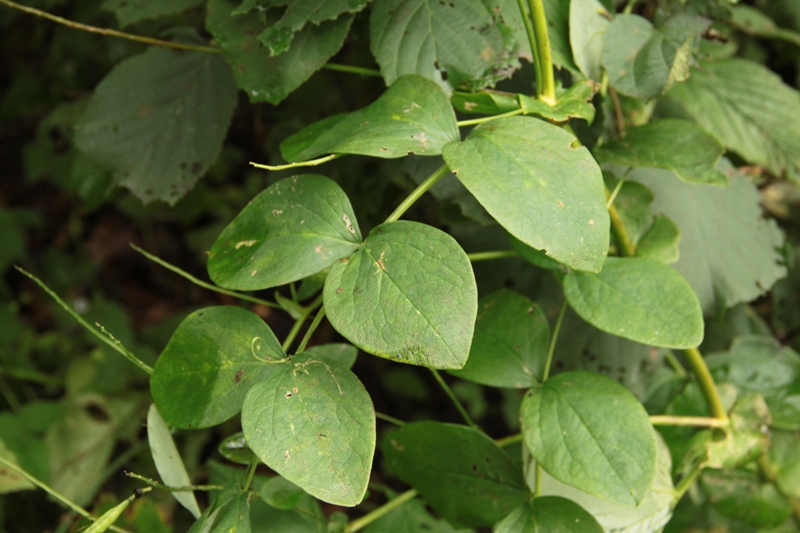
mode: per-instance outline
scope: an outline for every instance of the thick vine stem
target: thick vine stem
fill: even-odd
[[[468,259],[472,262],[508,258],[519,257],[519,253],[514,250],[501,250],[499,251],[479,252],[467,254]]]
[[[538,98],[551,105],[555,105],[557,101],[554,77],[551,48],[549,37],[546,16],[542,0],[529,0],[530,12],[534,30],[536,43],[536,54],[540,64],[542,81],[541,79],[541,85],[537,86],[537,94]]]
[[[655,426],[678,426],[701,427],[714,427],[719,428],[727,426],[727,422],[714,417],[699,417],[683,416],[661,415],[651,415],[649,418],[651,423]]]
[[[710,411],[713,416],[723,422],[726,426],[729,421],[726,410],[722,404],[716,385],[701,354],[697,348],[691,348],[683,350],[697,379],[701,389],[705,397]]]
[[[612,203],[608,205],[608,209],[611,225],[611,230],[618,247],[620,255],[626,257],[634,257],[636,252],[635,246],[628,235],[625,229],[616,207]],[[610,194],[606,188],[606,194],[607,198],[610,198]]]

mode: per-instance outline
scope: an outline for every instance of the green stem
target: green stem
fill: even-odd
[[[524,0],[517,0],[518,7],[529,42],[532,54],[532,61],[534,68],[535,78],[537,90],[543,85],[543,78],[542,67],[538,53],[536,38],[531,18],[529,14]]]
[[[665,352],[665,358],[669,364],[678,375],[683,378],[688,378],[688,373],[674,354],[673,352],[669,350]]]
[[[677,503],[689,489],[692,485],[702,470],[702,467],[698,464],[693,468],[691,472],[684,477],[679,483],[677,487],[675,487],[674,492],[675,497],[673,507],[678,504]]]
[[[296,353],[302,353],[305,349],[315,330],[316,330],[325,314],[325,310],[324,305],[317,314],[309,327],[298,348]]]
[[[442,165],[412,192],[409,195],[395,210],[386,220],[385,222],[390,222],[398,220],[418,199],[440,179],[449,172],[447,165]]]
[[[343,72],[362,75],[365,76],[378,77],[382,77],[381,72],[377,70],[354,66],[331,63],[327,63],[322,68],[327,70]]]
[[[608,204],[608,209],[611,225],[611,231],[614,237],[618,247],[620,255],[624,257],[634,257],[636,252],[635,246],[627,233],[617,210],[613,203]],[[605,189],[607,198],[610,198],[610,194],[607,188]]]
[[[557,101],[555,87],[551,48],[550,44],[545,10],[542,0],[529,0],[530,12],[531,17],[535,34],[537,58],[541,66],[542,84],[537,86],[537,96],[542,100],[551,105],[555,105]]]
[[[723,421],[717,418],[709,417],[676,416],[668,415],[653,415],[649,417],[651,424],[655,426],[660,425],[675,426],[698,427],[706,427],[719,428],[727,426],[727,421]]]
[[[472,262],[497,259],[509,258],[513,257],[517,257],[520,255],[514,250],[504,250],[500,251],[479,252],[475,253],[467,254],[468,259]]]
[[[521,108],[504,113],[480,118],[458,121],[457,124],[460,127],[476,125],[502,118],[515,116],[523,114],[524,110]]]
[[[346,532],[354,533],[362,529],[371,523],[387,514],[391,511],[399,507],[405,503],[415,498],[418,494],[416,490],[411,489],[394,498],[378,508],[363,516],[349,523],[346,528]]]
[[[522,434],[518,434],[512,435],[499,439],[495,440],[495,442],[498,446],[503,447],[511,445],[523,441]]]
[[[68,27],[102,35],[121,38],[150,45],[154,45],[176,49],[219,54],[222,50],[215,47],[188,44],[168,41],[142,36],[127,33],[111,29],[101,28],[83,24],[66,19],[32,7],[24,6],[9,0],[0,0],[0,4],[4,4],[14,9],[46,19]]]
[[[639,0],[629,0],[625,7],[623,11],[624,14],[630,14],[638,1]]]
[[[440,374],[436,369],[430,368],[430,371],[436,380],[451,400],[467,424],[474,429],[481,430],[472,419],[460,401],[452,390],[443,379]]]
[[[610,195],[607,199],[607,209],[609,209],[611,205],[613,205],[615,199],[622,187],[629,174],[633,171],[633,167],[628,167],[627,171],[624,174],[618,181],[614,189]]]
[[[248,491],[252,483],[257,467],[259,463],[259,459],[257,457],[253,457],[250,462],[248,469],[246,478],[245,483],[243,487],[243,491]]]
[[[726,411],[722,403],[715,383],[710,373],[702,355],[696,347],[683,350],[695,375],[698,380],[698,383],[705,397],[712,416],[727,424],[728,418]]]
[[[313,302],[304,308],[302,314],[296,321],[283,343],[281,348],[287,353],[289,348],[296,337],[309,314],[319,307],[322,304],[323,296],[321,293]]]
[[[405,422],[386,414],[375,411],[376,419],[380,419],[401,427],[405,425]]]
[[[303,167],[314,167],[336,159],[341,157],[346,154],[329,154],[329,155],[322,157],[316,159],[273,166],[251,162],[249,164],[254,167],[271,171],[277,171]]]
[[[169,492],[205,491],[210,491],[223,490],[225,486],[219,485],[190,485],[186,486],[170,487],[150,478],[131,472],[124,472],[125,476],[141,481],[157,489]]]
[[[15,267],[18,271],[32,280],[38,285],[50,296],[69,314],[81,325],[94,336],[122,355],[131,362],[138,367],[151,375],[154,369],[139,359],[131,352],[123,346],[120,342],[105,335],[87,322],[73,309],[65,302],[53,291],[38,278],[20,267],[15,265]]]
[[[152,261],[173,272],[183,277],[189,281],[201,287],[218,293],[227,295],[242,300],[263,305],[269,307],[281,310],[281,306],[276,303],[230,290],[221,288],[209,283],[203,281],[197,278],[185,271],[149,253],[135,245],[130,243],[131,248],[143,255]]]
[[[552,361],[555,347],[567,305],[566,298],[562,303],[550,341],[548,348],[547,356],[541,382],[543,382],[548,379]]]

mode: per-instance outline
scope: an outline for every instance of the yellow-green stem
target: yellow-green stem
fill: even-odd
[[[443,379],[437,370],[431,368],[430,371],[436,380],[451,400],[462,417],[469,426],[476,430],[480,430],[479,426],[474,422],[460,401],[452,390]]]
[[[268,165],[251,162],[248,164],[256,168],[272,171],[278,171],[296,168],[317,166],[341,157],[345,154],[331,154],[316,159],[279,165]]]
[[[555,348],[565,312],[567,305],[566,298],[562,303],[551,337],[549,345],[541,382],[545,382],[548,379],[554,353]]]
[[[480,118],[458,121],[457,124],[460,127],[476,125],[502,118],[510,117],[520,115],[524,113],[524,109],[520,108],[518,109],[512,110],[505,113]]]
[[[611,231],[617,244],[620,255],[626,257],[634,257],[636,252],[635,246],[628,235],[625,229],[616,207],[612,203],[608,205],[608,209],[611,225]],[[610,198],[610,194],[607,188],[605,189],[607,199]]]
[[[500,251],[479,252],[475,253],[467,254],[468,259],[472,262],[517,257],[520,255],[514,250],[502,250]]]
[[[413,191],[409,195],[395,210],[386,220],[385,222],[390,222],[398,220],[416,201],[440,179],[449,172],[447,165],[443,165],[435,171],[422,183]]]
[[[321,294],[310,304],[302,309],[301,316],[296,321],[283,343],[281,348],[287,353],[292,343],[298,334],[301,328],[308,316],[322,304],[323,299],[323,295]]]
[[[526,5],[525,0],[517,0],[518,7],[523,23],[528,39],[532,54],[532,62],[534,67],[534,71],[537,90],[542,86],[542,71],[540,59],[537,52],[537,45],[535,33],[532,25],[532,21]]]
[[[376,70],[353,66],[333,63],[327,63],[322,68],[327,70],[343,72],[373,77],[382,77],[382,74]]]
[[[416,490],[412,489],[401,494],[364,516],[350,522],[346,527],[346,531],[350,533],[355,533],[386,514],[407,502],[415,498],[418,494]]]
[[[683,351],[687,358],[700,387],[703,393],[712,416],[727,424],[728,422],[728,417],[720,397],[715,383],[710,373],[702,355],[697,348],[690,348]]]
[[[717,418],[709,417],[671,416],[673,415],[653,415],[649,417],[651,423],[655,426],[661,425],[674,426],[705,427],[721,428],[727,426],[727,421],[723,421]]]
[[[537,58],[541,66],[541,84],[537,86],[537,94],[538,98],[551,105],[555,105],[557,101],[555,87],[551,48],[549,38],[546,15],[542,0],[529,0],[530,13],[535,34]]]
[[[401,427],[405,425],[405,422],[389,415],[376,411],[375,415],[377,419],[380,419],[398,426]]]
[[[305,334],[299,345],[296,353],[302,353],[305,349],[313,334],[321,322],[322,319],[325,315],[325,310],[324,305],[317,314]]]

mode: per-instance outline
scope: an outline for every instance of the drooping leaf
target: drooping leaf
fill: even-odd
[[[257,12],[242,15],[230,16],[237,3],[235,0],[210,0],[207,7],[206,27],[223,50],[239,87],[244,90],[251,102],[266,102],[278,104],[316,72],[341,48],[353,19],[352,15],[344,15],[332,21],[323,22],[319,25],[308,25],[296,34],[288,52],[273,58],[257,39],[257,35],[265,28]]]
[[[686,82],[676,85],[667,95],[664,107],[691,119],[718,138],[727,149],[734,151],[747,161],[763,166],[777,175],[786,174],[795,180],[800,179],[800,123],[785,118],[800,113],[800,97],[797,91],[783,83],[780,77],[763,65],[741,58],[731,58],[718,61],[703,61]]]
[[[285,355],[273,333],[260,317],[242,308],[226,306],[205,308],[189,315],[177,329],[157,361],[151,376],[150,387],[154,401],[165,420],[176,427],[196,429],[217,425],[238,413],[249,389],[275,371],[278,365],[264,362],[282,360]]]
[[[601,65],[601,60],[603,52],[603,37],[610,23],[610,15],[603,5],[597,0],[571,0],[569,6],[570,11],[569,22],[570,29],[569,34],[570,43],[574,60],[583,75],[592,80],[600,81],[602,76]]]
[[[582,372],[566,372],[549,378],[538,388],[530,390],[523,399],[521,414],[523,438],[527,448],[547,473],[562,482],[611,502],[630,507],[638,505],[648,492],[656,471],[657,448],[655,434],[646,412],[633,395],[617,382],[599,375]]]
[[[384,158],[398,158],[412,153],[422,155],[439,155],[446,143],[460,140],[455,114],[446,95],[437,84],[421,76],[415,75],[400,76],[379,99],[363,109],[349,113],[331,116],[309,126],[285,140],[281,145],[281,153],[286,161],[302,161],[330,153],[358,154]]]
[[[356,346],[369,353],[397,361],[435,368],[462,368],[467,359],[477,311],[477,291],[469,259],[453,238],[438,229],[416,222],[396,221],[383,224],[373,229],[357,253],[334,264],[325,282],[324,299],[326,313],[334,328]]]
[[[367,489],[375,444],[375,415],[370,397],[357,377],[347,369],[333,362],[315,358],[311,353],[294,355],[288,364],[282,365],[249,391],[242,409],[242,426],[249,446],[262,461],[285,478],[321,500],[338,505],[353,506],[360,503]]]
[[[173,440],[168,427],[158,411],[155,404],[151,404],[147,419],[147,429],[148,441],[155,466],[163,483],[168,487],[185,487],[192,484],[183,462]],[[180,504],[185,508],[197,519],[202,514],[192,491],[181,491],[171,493]]]
[[[681,230],[680,258],[674,266],[687,280],[697,295],[704,313],[709,314],[745,301],[750,301],[770,288],[777,279],[785,275],[785,267],[779,264],[780,256],[774,249],[783,243],[783,237],[773,220],[763,220],[759,206],[759,196],[756,188],[729,166],[721,166],[730,178],[731,184],[724,188],[695,184],[687,184],[677,180],[670,171],[651,169],[636,169],[628,178],[644,184],[654,192],[655,200],[652,206],[653,211],[665,213]]]
[[[348,369],[352,367],[356,360],[358,353],[358,349],[352,345],[344,343],[331,343],[309,347],[306,351],[313,354],[318,358],[329,360],[333,361]]]
[[[75,127],[75,142],[79,149],[112,170],[115,184],[127,188],[144,203],[160,200],[173,205],[191,189],[215,161],[220,151],[236,102],[235,84],[229,69],[218,55],[198,52],[176,51],[153,46],[142,54],[127,59],[118,64],[97,87],[85,114]]]
[[[361,241],[361,234],[349,200],[340,187],[330,179],[317,175],[301,175],[278,181],[256,196],[222,232],[209,252],[208,272],[212,280],[219,286],[239,290],[257,290],[276,286],[299,280],[325,269],[338,260],[355,252]]]
[[[203,3],[201,0],[103,0],[102,9],[114,12],[121,28],[142,20],[157,18],[180,13],[190,8]]]
[[[572,271],[566,275],[563,282],[565,295],[570,305],[583,319],[604,331],[645,344],[671,348],[691,348],[699,345],[703,337],[703,315],[696,296],[687,282],[672,268],[658,261],[642,258],[620,258],[608,257],[601,273],[593,274]]]
[[[373,6],[370,22],[371,48],[387,84],[391,85],[397,78],[405,74],[418,74],[439,83],[456,87],[462,83],[480,79],[490,74],[504,53],[503,37],[485,3],[480,0],[454,0],[447,2],[436,0],[382,0]]]
[[[539,382],[546,357],[549,340],[549,326],[546,317],[540,307],[529,299],[513,291],[503,290],[488,295],[479,301],[478,314],[469,357],[465,366],[461,370],[449,371],[455,376],[478,383],[496,387],[529,388]]]
[[[595,83],[590,80],[582,80],[575,83],[563,92],[557,92],[558,99],[556,104],[552,106],[542,100],[522,94],[517,95],[521,107],[526,115],[535,114],[547,119],[557,122],[565,122],[572,118],[578,118],[583,119],[590,123],[595,119],[595,109],[590,102],[596,87]]]
[[[585,147],[573,147],[574,137],[557,126],[528,117],[509,117],[481,124],[472,131],[465,141],[446,145],[443,154],[450,169],[497,221],[520,241],[577,270],[599,271],[607,254],[609,223],[600,168]]]
[[[653,217],[653,221],[649,229],[642,237],[636,245],[636,255],[639,257],[647,258],[656,260],[666,264],[672,264],[678,261],[680,257],[679,243],[681,234],[677,225],[667,216],[659,213]]]
[[[494,533],[537,533],[562,531],[572,533],[601,533],[605,531],[595,518],[575,502],[558,496],[541,496],[534,499],[531,503],[520,506],[495,526]]]
[[[528,496],[519,468],[515,466],[502,449],[484,434],[468,427],[434,422],[418,422],[404,425],[401,429],[388,434],[384,440],[382,448],[387,466],[402,480],[418,490],[422,497],[442,516],[452,524],[469,527],[486,526],[493,524],[523,502]]]
[[[722,145],[709,133],[688,121],[676,119],[660,119],[639,127],[629,129],[625,138],[603,145],[595,151],[595,157],[601,162],[608,162],[631,167],[653,167],[671,169],[681,179],[690,183],[701,183],[717,185],[727,185],[728,177],[716,167],[724,151]]]
[[[701,485],[711,504],[720,513],[748,526],[767,529],[779,526],[791,516],[792,508],[789,502],[773,484],[762,481],[757,473],[741,469],[733,470],[718,470],[708,469],[703,471],[701,479]]]

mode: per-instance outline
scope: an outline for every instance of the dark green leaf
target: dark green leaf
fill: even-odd
[[[176,51],[153,46],[142,54],[127,59],[117,65],[97,87],[85,114],[75,128],[75,141],[78,148],[112,170],[115,184],[129,189],[144,203],[160,200],[173,205],[192,188],[218,157],[236,102],[235,84],[229,69],[218,55],[198,52]]]
[[[333,21],[324,22],[319,25],[308,25],[294,36],[290,51],[272,58],[268,50],[259,43],[256,36],[265,28],[257,12],[231,16],[236,0],[210,0],[207,7],[206,27],[222,48],[239,87],[245,91],[251,102],[267,102],[278,104],[316,72],[341,48],[353,19],[352,15],[344,15]]]
[[[293,483],[279,476],[268,479],[262,486],[259,494],[262,499],[271,506],[277,509],[289,510],[295,508],[300,505],[307,495],[305,491]]]
[[[355,252],[361,241],[361,234],[349,200],[340,187],[330,179],[317,175],[300,175],[279,181],[257,195],[222,232],[209,252],[208,270],[211,278],[218,286],[240,290],[257,290],[276,286],[299,280],[329,267],[336,261]]]
[[[242,432],[238,432],[226,438],[219,444],[217,449],[222,456],[232,462],[240,464],[249,465],[254,456],[253,452],[248,448],[246,440]]]
[[[152,19],[180,13],[190,8],[203,3],[203,0],[104,0],[101,7],[105,10],[114,12],[120,26],[124,27],[139,21],[148,19]]]
[[[251,533],[250,500],[250,496],[246,491],[233,497],[230,503],[221,509],[217,517],[213,528],[210,533]]]
[[[447,144],[443,153],[446,162],[459,179],[502,226],[522,242],[575,269],[599,272],[607,253],[609,222],[600,168],[585,147],[574,147],[575,138],[557,126],[528,117],[509,117],[482,124],[474,129],[464,142]]]
[[[637,256],[656,260],[666,264],[671,264],[677,262],[680,257],[679,243],[680,241],[680,230],[676,224],[668,217],[662,214],[658,214],[653,217],[653,223],[636,245],[636,254]]]
[[[649,490],[656,472],[657,448],[655,434],[645,410],[632,394],[615,381],[598,375],[584,372],[566,372],[549,378],[540,388],[529,391],[523,400],[521,415],[523,436],[527,448],[547,473],[562,482],[611,502],[634,507],[641,502]]]
[[[334,264],[326,281],[324,291],[325,308],[332,325],[351,342],[366,352],[397,361],[435,368],[462,368],[468,356],[477,312],[477,291],[469,259],[453,238],[438,229],[414,222],[398,221],[383,224],[373,229],[357,253]]]
[[[539,99],[521,94],[517,95],[520,105],[526,114],[535,114],[547,119],[557,122],[565,122],[572,118],[578,118],[583,119],[590,123],[595,119],[595,109],[590,102],[595,90],[595,84],[590,80],[577,81],[565,91],[559,93],[557,103],[552,106]]]
[[[601,533],[605,531],[595,518],[575,502],[558,496],[542,496],[534,499],[530,504],[526,504],[516,509],[508,516],[495,526],[494,533],[538,533],[553,532],[586,533]]]
[[[796,45],[800,45],[800,33],[787,28],[780,27],[768,16],[763,12],[756,8],[748,5],[741,4],[730,7],[732,16],[729,22],[732,26],[750,35],[781,40],[792,43]],[[789,2],[784,2],[787,9],[792,9]]]
[[[778,490],[773,484],[761,482],[757,473],[743,470],[711,470],[704,470],[701,480],[703,488],[707,495],[712,506],[724,515],[754,528],[772,528],[778,526],[791,516],[792,508],[788,500]]]
[[[426,508],[424,503],[418,499],[414,499],[394,509],[368,525],[364,532],[369,533],[418,533],[422,532],[429,533],[467,533],[467,530],[453,528],[446,521],[433,518]]]
[[[469,357],[463,369],[450,372],[455,376],[478,383],[495,387],[528,388],[539,382],[546,357],[549,340],[549,326],[546,317],[540,307],[526,297],[509,290],[503,290],[488,295],[479,301],[478,314]]]
[[[703,315],[696,296],[686,281],[672,268],[658,261],[642,258],[620,258],[608,257],[601,273],[593,274],[572,271],[566,275],[563,282],[565,295],[572,308],[585,320],[604,331],[645,344],[671,348],[689,348],[698,346],[703,338]]]
[[[451,94],[450,99],[451,104],[457,111],[466,113],[485,114],[494,115],[508,112],[514,110],[519,109],[520,105],[515,94],[501,93],[487,90],[475,93],[468,93],[455,91]]]
[[[281,153],[286,161],[303,161],[328,153],[358,154],[384,158],[398,158],[412,153],[422,155],[439,155],[446,143],[460,140],[455,114],[446,95],[437,84],[421,76],[410,75],[399,77],[380,98],[366,108],[350,113],[331,116],[307,127],[284,141],[281,145]]]
[[[791,498],[800,498],[800,433],[772,429],[771,445],[767,457],[769,462],[774,468],[777,473],[775,482],[782,492]]]
[[[502,449],[484,434],[468,427],[434,422],[410,423],[387,435],[381,447],[388,467],[404,481],[414,487],[433,508],[452,524],[471,527],[492,525],[527,499],[528,495],[519,468],[515,466]]]
[[[603,37],[610,23],[610,15],[603,5],[597,0],[571,0],[569,7],[570,11],[569,22],[570,29],[569,36],[572,53],[576,64],[583,75],[592,80],[600,81],[602,77],[601,66],[601,61],[603,50]]]
[[[268,376],[249,391],[242,409],[242,426],[249,446],[265,464],[312,495],[324,501],[338,505],[353,506],[361,502],[367,488],[375,444],[375,417],[371,399],[358,378],[347,369],[331,361],[314,359],[311,353],[295,355],[288,364],[280,365]]]
[[[358,353],[358,349],[352,345],[344,343],[333,343],[314,346],[307,349],[307,352],[313,354],[319,358],[335,362],[348,369],[352,367],[356,360]]]
[[[254,384],[264,379],[281,365],[267,363],[263,360],[277,361],[285,357],[277,339],[260,317],[242,308],[228,306],[207,308],[192,313],[182,322],[157,360],[150,382],[151,392],[163,418],[175,427],[197,429],[217,425],[238,413],[247,392]]]

